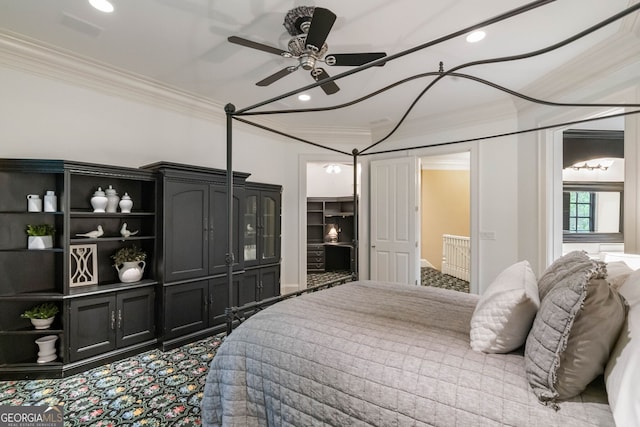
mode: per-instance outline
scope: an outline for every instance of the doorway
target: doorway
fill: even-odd
[[[471,150],[465,152],[402,157],[371,161],[370,240],[371,279],[376,280],[422,285],[422,276],[429,273],[428,282],[469,292],[472,273],[471,208],[472,191],[471,172]],[[452,245],[450,252],[446,252],[445,240]],[[457,285],[449,286],[453,282]]]
[[[571,199],[575,197],[575,209],[582,203],[576,199],[585,187],[575,173],[588,174],[586,170],[564,170],[573,168],[565,168],[563,148],[564,133],[569,130],[569,127],[550,131],[546,134],[542,152],[544,168],[543,183],[544,187],[545,233],[539,244],[540,252],[538,269],[542,271],[555,260],[571,250],[584,250],[595,258],[600,258],[610,252],[634,252],[638,241],[634,228],[623,226],[635,224],[635,189],[636,166],[634,128],[625,129],[626,120],[622,116],[603,119],[580,123],[573,126],[574,131],[606,130],[623,132],[624,161],[622,167],[613,167],[617,172],[613,183],[623,184],[621,189],[613,189],[620,194],[617,204],[620,217],[618,225],[620,233],[603,233],[604,240],[588,242],[593,238],[581,241],[580,238],[565,237],[574,230],[578,231],[577,223],[579,215],[568,215],[564,207],[566,200],[568,209],[571,209]],[[593,193],[597,200],[599,190],[592,191],[594,182],[598,186],[604,184],[594,175],[603,175],[603,171],[588,171],[589,178],[588,193]],[[620,112],[622,110],[611,110],[586,117],[574,113],[563,117],[564,120],[588,119]],[[609,238],[614,234],[618,234],[622,237],[614,242]],[[582,166],[589,159],[583,158]],[[565,180],[570,185],[565,188]],[[607,192],[612,189],[607,185]]]
[[[470,151],[465,152],[421,157],[420,180],[420,266],[421,284],[447,288],[468,293],[471,271],[471,193],[470,166]]]
[[[351,278],[354,269],[355,256],[354,235],[355,217],[355,204],[353,198],[353,165],[344,162],[332,161],[310,161],[306,165],[306,287],[321,285]]]
[[[562,254],[575,250],[583,250],[595,258],[603,258],[605,254],[612,252],[625,252],[623,231],[625,166],[624,143],[624,122],[622,118],[615,118],[592,123],[576,125],[562,132],[562,196]]]

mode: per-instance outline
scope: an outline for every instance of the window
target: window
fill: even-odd
[[[594,209],[596,194],[592,192],[584,192],[570,191],[572,192],[567,192],[569,208],[568,217],[568,226],[567,231],[572,233],[589,232],[593,232],[595,220],[594,215]]]

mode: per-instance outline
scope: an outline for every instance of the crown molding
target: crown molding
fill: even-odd
[[[565,99],[575,93],[578,88],[590,87],[605,76],[611,76],[624,69],[638,62],[640,55],[640,42],[638,38],[638,30],[640,19],[634,16],[633,19],[625,20],[620,31],[613,36],[590,49],[581,55],[572,59],[523,88],[520,93],[534,96],[540,99],[559,102],[590,102],[582,99]],[[517,99],[514,104],[521,114],[538,106],[525,100]],[[625,83],[621,81],[608,83],[607,87],[614,89]],[[592,97],[598,94],[593,92]]]
[[[52,47],[6,30],[0,30],[0,63],[6,67],[98,91],[110,95],[166,109],[192,117],[223,124],[226,117],[223,104],[163,84],[140,75],[125,71],[61,49]],[[263,126],[277,130],[305,139],[322,144],[336,144],[367,145],[371,140],[369,129],[324,127],[312,128],[305,127],[291,128],[275,119],[256,116],[249,119]],[[265,131],[253,126],[244,125],[244,129],[264,136]]]
[[[219,120],[225,117],[223,105],[211,101],[176,89],[133,73],[128,72],[60,49],[54,48],[5,30],[0,30],[0,63],[10,68],[35,74],[47,78],[73,84],[134,101],[140,102],[208,120]]]

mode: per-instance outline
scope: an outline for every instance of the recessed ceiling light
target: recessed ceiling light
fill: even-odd
[[[102,12],[109,13],[113,12],[114,11],[114,7],[112,3],[107,0],[89,0],[89,2],[93,7]]]
[[[305,93],[298,95],[298,99],[301,101],[305,101],[305,102],[310,100],[311,98],[312,97],[308,94],[303,94]]]
[[[466,40],[466,41],[470,43],[474,43],[479,41],[485,38],[486,34],[485,32],[481,30],[476,30],[478,31],[474,31],[467,35]]]

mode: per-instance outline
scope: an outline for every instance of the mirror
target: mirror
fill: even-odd
[[[563,186],[563,242],[623,242],[623,196],[624,182],[565,182]]]

